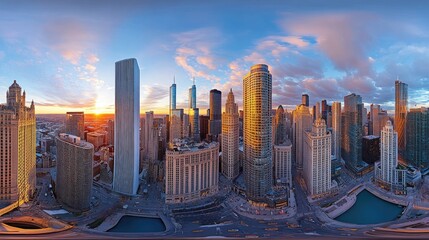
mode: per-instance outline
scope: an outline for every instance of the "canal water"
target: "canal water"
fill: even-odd
[[[367,224],[376,224],[390,221],[395,220],[400,217],[404,207],[399,205],[388,202],[381,199],[366,190],[364,190],[358,194],[355,204],[351,208],[341,215],[334,219],[341,222],[366,225]]]
[[[162,232],[166,230],[166,228],[163,222],[160,218],[154,218],[144,217],[130,216],[124,215],[119,221],[117,225],[116,225],[112,228],[107,231],[109,232],[138,233],[147,232]]]

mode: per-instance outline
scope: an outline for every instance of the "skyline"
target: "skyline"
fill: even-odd
[[[409,85],[409,107],[420,106],[429,106],[429,74],[425,65],[429,58],[429,48],[425,44],[429,39],[429,27],[424,25],[429,20],[424,11],[429,5],[423,1],[417,1],[410,5],[402,1],[379,1],[366,6],[365,1],[330,1],[322,4],[315,1],[300,2],[296,1],[271,1],[263,6],[254,1],[203,3],[196,1],[167,1],[160,3],[153,1],[128,1],[124,3],[92,1],[39,1],[22,3],[18,1],[2,1],[0,12],[0,91],[5,92],[14,79],[29,93],[27,101],[34,99],[37,113],[64,113],[68,111],[84,111],[88,113],[114,113],[114,62],[134,56],[141,66],[140,79],[140,108],[142,112],[152,110],[157,114],[168,114],[169,88],[175,78],[177,86],[177,108],[186,108],[188,104],[188,91],[194,76],[196,80],[198,106],[203,114],[208,107],[210,90],[214,88],[222,91],[222,109],[230,88],[234,91],[237,104],[242,109],[242,80],[251,65],[260,63],[267,64],[273,76],[273,110],[280,104],[287,109],[292,109],[301,102],[301,94],[306,93],[310,95],[310,106],[323,99],[342,102],[343,97],[353,92],[360,95],[367,108],[369,104],[375,103],[392,113],[394,109],[394,83],[397,78]],[[6,102],[5,96],[1,95],[0,102]]]

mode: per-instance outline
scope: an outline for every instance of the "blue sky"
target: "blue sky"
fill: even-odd
[[[329,101],[343,101],[343,96],[353,92],[361,95],[366,104],[374,103],[381,104],[384,109],[392,110],[394,106],[394,82],[397,78],[409,84],[409,106],[429,106],[429,17],[427,12],[429,1],[377,1],[156,1],[0,1],[0,92],[4,93],[15,78],[26,91],[28,100],[35,99],[37,113],[60,113],[73,110],[83,110],[88,113],[114,112],[114,61],[132,57],[138,60],[141,71],[141,112],[153,110],[157,113],[168,113],[168,90],[175,76],[178,89],[178,107],[186,107],[187,89],[192,85],[192,77],[196,78],[198,101],[196,105],[202,109],[207,108],[209,89],[216,88],[225,93],[232,87],[240,106],[242,78],[252,64],[267,63],[273,76],[273,109],[280,103],[290,109],[300,103],[302,93],[310,94],[310,105],[325,98]],[[1,95],[0,102],[5,102],[5,94]]]

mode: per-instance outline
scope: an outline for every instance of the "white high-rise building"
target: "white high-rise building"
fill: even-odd
[[[335,157],[335,159],[340,160],[341,160],[341,102],[334,102],[332,106],[332,131],[334,136],[333,137],[334,152],[332,153]]]
[[[326,125],[324,119],[318,118],[314,123],[311,131],[305,131],[305,145],[304,152],[303,171],[308,190],[311,195],[318,195],[326,193],[330,190],[331,186],[331,137],[330,132],[327,131]]]
[[[115,119],[114,124],[115,136],[114,168],[113,189],[117,192],[128,195],[135,195],[138,189],[139,161],[139,149],[140,101],[140,70],[136,59],[126,59],[115,63]]]
[[[267,193],[271,190],[273,184],[272,155],[272,119],[271,115],[272,103],[272,76],[269,71],[267,65],[263,64],[257,64],[252,66],[249,73],[247,73],[243,79],[243,94],[244,116],[244,126],[243,130],[244,142],[244,176],[246,187],[246,195],[251,201],[263,202]]]
[[[222,115],[222,162],[221,160],[222,167],[222,171],[223,175],[229,179],[233,179],[238,176],[239,172],[239,118],[238,107],[235,102],[234,95],[231,89],[228,95],[227,100],[225,106],[225,111]]]
[[[399,189],[403,190],[405,186],[406,179],[405,174],[405,169],[398,168],[398,134],[394,129],[392,124],[389,119],[384,127],[381,132],[380,149],[380,162],[375,163],[375,175],[377,180],[384,185],[386,185],[390,188]]]

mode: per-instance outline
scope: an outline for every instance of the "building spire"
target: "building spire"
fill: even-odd
[[[195,85],[195,77],[193,77],[193,85]]]
[[[175,84],[175,76],[174,74],[173,80],[173,84]]]

